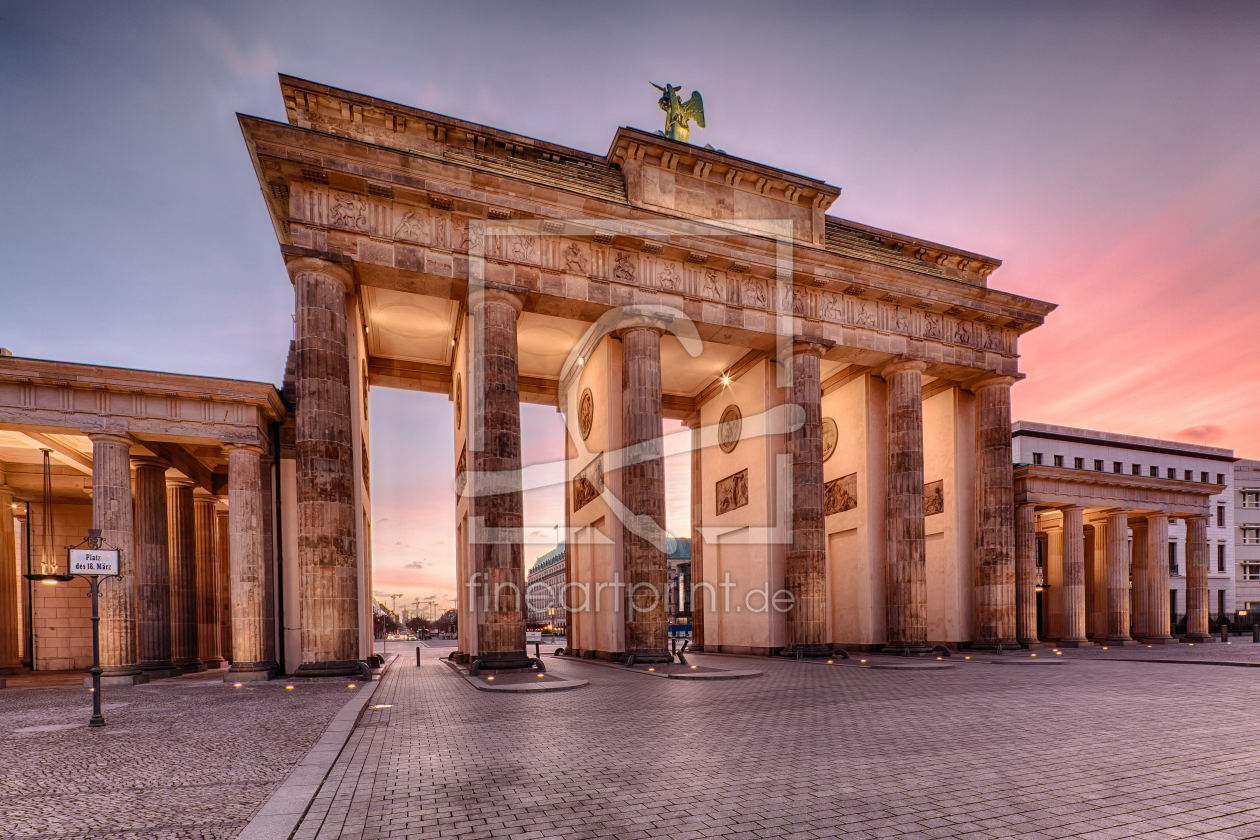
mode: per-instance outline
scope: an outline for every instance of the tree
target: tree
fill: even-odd
[[[457,626],[457,609],[451,608],[444,613],[432,624],[436,627],[440,628],[445,632],[449,632],[450,629]]]
[[[429,625],[428,621],[422,617],[418,616],[412,616],[406,623],[407,628],[416,633],[418,633],[423,630],[428,629]]]

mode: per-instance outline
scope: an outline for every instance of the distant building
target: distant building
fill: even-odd
[[[1260,618],[1260,461],[1243,459],[1234,463],[1234,502],[1231,506],[1234,519],[1235,581],[1236,610],[1244,610]]]
[[[566,583],[565,568],[565,544],[561,543],[556,548],[541,556],[526,575],[527,626],[531,628],[550,626],[564,629],[566,619],[560,596]],[[670,623],[687,623],[690,619],[691,600],[689,591],[691,578],[690,572],[691,542],[689,538],[674,539],[674,549],[667,553],[668,583],[665,595]]]

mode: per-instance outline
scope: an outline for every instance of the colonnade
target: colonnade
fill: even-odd
[[[1173,642],[1169,566],[1164,560],[1168,538],[1169,516],[1166,512],[1136,513],[1122,509],[1110,509],[1091,521],[1094,548],[1091,586],[1094,610],[1087,601],[1086,524],[1084,507],[1071,505],[1057,508],[1061,521],[1040,529],[1045,534],[1044,591],[1044,636],[1061,647],[1082,647],[1097,643],[1106,645],[1159,644]],[[1206,515],[1187,516],[1187,632],[1183,641],[1211,641],[1208,626],[1209,595],[1208,590],[1209,552]],[[1036,505],[1029,503],[1016,508],[1019,584],[1016,591],[1020,641],[1036,641],[1036,562],[1037,542]]]

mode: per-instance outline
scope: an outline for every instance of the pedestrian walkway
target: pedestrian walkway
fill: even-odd
[[[445,651],[421,647],[421,666],[409,652],[396,659],[294,836],[303,840],[387,838],[671,838],[1089,838],[1260,838],[1260,813],[1253,757],[1260,748],[1254,670],[1104,661],[1071,655],[1061,667],[1007,668],[957,657],[954,669],[923,671],[880,670],[803,662],[696,655],[692,661],[764,670],[761,678],[705,683],[652,678],[549,656],[548,671],[591,681],[580,691],[533,694],[496,694],[477,691],[437,660]]]

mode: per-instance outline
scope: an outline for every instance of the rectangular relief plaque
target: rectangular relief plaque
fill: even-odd
[[[924,507],[924,515],[928,516],[944,512],[943,479],[937,481],[925,484],[924,487],[925,502]]]
[[[853,473],[825,483],[824,488],[824,515],[830,515],[854,509],[858,506],[857,485],[857,474]]]
[[[748,470],[744,469],[716,483],[717,509],[717,516],[748,504]]]
[[[599,454],[573,479],[572,493],[573,501],[573,511],[577,511],[598,497],[604,488],[602,469],[602,453]]]

